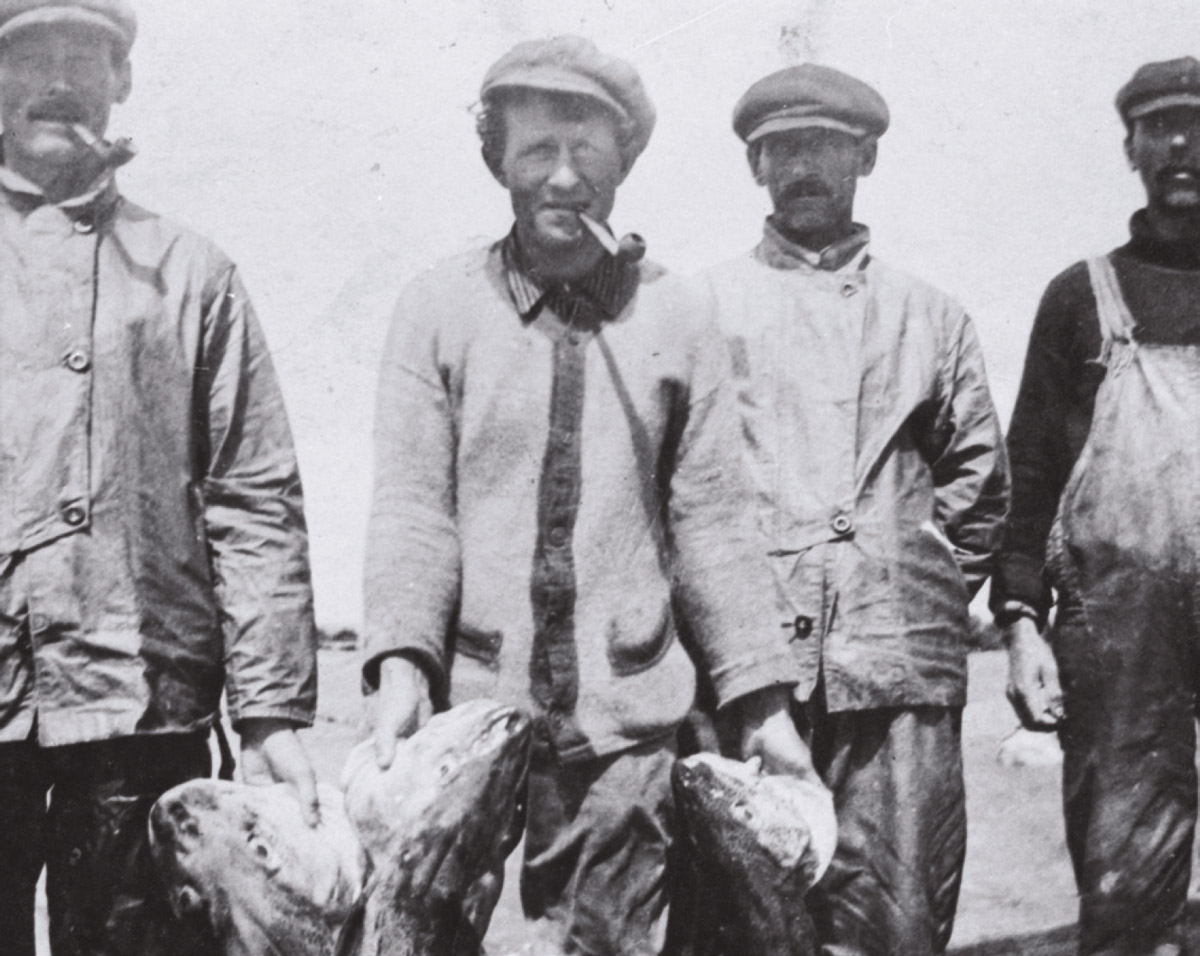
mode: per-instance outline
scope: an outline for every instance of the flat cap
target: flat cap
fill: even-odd
[[[630,163],[645,149],[655,124],[656,112],[634,67],[624,60],[604,54],[590,40],[575,36],[560,36],[551,39],[520,42],[491,66],[484,78],[480,96],[484,103],[499,90],[517,88],[534,89],[588,97],[606,106],[631,125],[632,138],[628,146]]]
[[[1200,62],[1189,56],[1167,61],[1149,63],[1139,67],[1130,80],[1120,88],[1116,98],[1116,105],[1119,113],[1127,124],[1152,112],[1177,106],[1200,107]]]
[[[858,136],[880,136],[889,126],[889,112],[883,97],[866,83],[833,68],[813,63],[807,63],[775,72],[754,83],[739,100],[733,111],[733,128],[739,137],[749,143],[771,133],[814,126],[836,129]]]
[[[136,37],[137,25],[136,15],[128,0],[0,0],[0,41],[25,27],[65,24],[81,24],[94,27],[109,34],[117,44],[122,56],[127,55]]]

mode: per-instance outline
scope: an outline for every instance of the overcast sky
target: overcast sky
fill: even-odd
[[[854,73],[879,88],[893,113],[874,174],[861,184],[856,218],[872,226],[875,254],[950,291],[966,305],[979,327],[998,405],[1008,418],[1032,315],[1045,283],[1069,263],[1120,244],[1142,193],[1120,150],[1123,130],[1111,101],[1140,62],[1200,53],[1200,6],[1193,0],[790,0],[204,0],[135,0],[141,17],[132,98],[113,116],[112,133],[133,136],[142,152],[121,176],[127,196],[212,236],[241,265],[273,348],[297,437],[306,487],[320,620],[356,626],[361,612],[360,579],[370,471],[370,429],[377,358],[391,303],[404,281],[480,236],[498,236],[510,225],[507,198],[480,162],[470,109],[487,66],[520,38],[580,33],[636,65],[660,114],[655,136],[618,196],[613,227],[644,234],[652,258],[686,273],[740,253],[755,243],[768,202],[752,181],[729,121],[733,104],[752,81],[787,64],[814,59]]]

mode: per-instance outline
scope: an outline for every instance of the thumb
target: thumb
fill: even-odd
[[[378,721],[374,729],[373,740],[375,755],[377,764],[381,770],[387,770],[391,765],[394,759],[397,745],[397,737],[393,721],[383,718]]]

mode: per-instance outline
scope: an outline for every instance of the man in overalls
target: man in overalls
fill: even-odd
[[[1076,264],[1050,283],[1036,317],[1009,437],[1014,479],[1013,508],[991,601],[1010,653],[1010,698],[1027,727],[1059,730],[1065,754],[1063,785],[1068,842],[1080,895],[1080,953],[1184,953],[1186,907],[1197,800],[1195,726],[1200,678],[1200,613],[1197,566],[1200,549],[1200,62],[1190,57],[1141,67],[1117,95],[1116,105],[1127,128],[1126,155],[1144,184],[1148,203],[1131,219],[1131,240],[1111,253]],[[1044,633],[1054,590],[1059,600],[1048,641]]]
[[[798,725],[809,735],[815,767],[835,795],[840,840],[830,870],[807,897],[824,953],[926,956],[944,951],[951,934],[965,850],[966,826],[960,738],[966,691],[968,602],[989,574],[1008,498],[1003,443],[973,325],[961,306],[937,290],[882,263],[871,253],[869,228],[852,219],[856,185],[871,172],[890,116],[883,98],[866,83],[829,67],[804,63],[755,82],[737,105],[732,119],[757,182],[768,190],[773,207],[756,249],[706,273],[729,347],[742,416],[743,449],[755,480],[761,547],[775,572],[775,617],[802,671],[793,706]]]

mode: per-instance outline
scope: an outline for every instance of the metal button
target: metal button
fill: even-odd
[[[71,848],[68,858],[68,864],[73,867],[77,865],[81,860],[83,856],[82,850],[78,847]]]
[[[567,539],[567,530],[561,526],[556,526],[550,530],[549,541],[553,546],[560,547],[564,545]]]
[[[47,629],[48,625],[48,620],[45,615],[34,613],[30,619],[30,629],[32,632],[39,633]]]
[[[796,639],[803,640],[811,636],[813,629],[813,620],[810,616],[802,615],[797,615],[794,620],[793,625]]]
[[[576,346],[580,344],[582,340],[582,335],[577,332],[571,332],[568,336],[568,340],[571,345]]]
[[[95,227],[94,221],[89,217],[82,217],[73,221],[73,227],[76,232],[80,234],[89,234],[94,231]]]
[[[561,730],[564,723],[564,715],[555,709],[550,716],[550,720],[553,727],[557,730]]]
[[[843,284],[840,291],[843,297],[852,297],[857,291],[857,287],[853,284],[848,282]]]
[[[853,525],[849,517],[844,514],[839,514],[832,519],[831,526],[834,532],[839,535],[843,535],[852,530]]]
[[[87,515],[86,511],[83,506],[78,503],[68,503],[62,507],[62,517],[65,522],[72,527],[76,527],[83,524],[86,519]]]
[[[87,370],[90,366],[90,359],[88,353],[80,349],[70,351],[66,357],[66,364],[71,370],[81,373]]]

